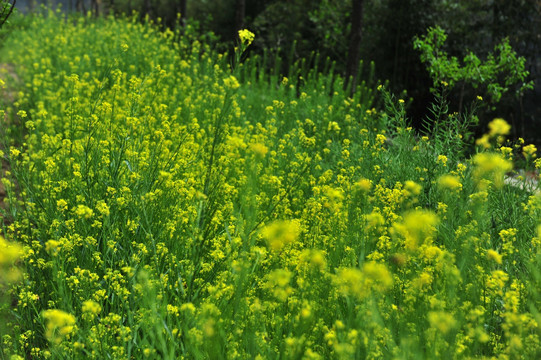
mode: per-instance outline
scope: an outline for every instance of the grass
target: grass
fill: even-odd
[[[14,63],[20,81],[5,79],[7,89],[18,96],[3,108],[11,125],[4,128],[4,157],[11,165],[2,172],[8,207],[3,216],[4,257],[0,256],[4,303],[1,313],[5,324],[0,359],[249,358],[503,358],[536,358],[541,355],[540,324],[539,221],[541,202],[540,196],[503,184],[503,176],[521,156],[522,144],[502,147],[505,127],[493,125],[471,159],[459,156],[467,145],[463,125],[469,117],[438,112],[438,131],[425,136],[408,127],[403,104],[374,83],[364,83],[351,98],[340,77],[304,71],[300,62],[285,79],[262,71],[266,58],[241,60],[244,42],[233,58],[216,53],[196,31],[188,27],[181,36],[131,19],[64,19],[51,12],[12,32],[1,53],[2,62]],[[378,98],[386,104],[383,110],[374,109]]]

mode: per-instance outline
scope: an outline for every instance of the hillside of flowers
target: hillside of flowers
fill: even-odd
[[[209,46],[210,40],[189,26],[179,31],[160,31],[156,25],[129,18],[71,18],[53,12],[33,18],[8,36],[0,52],[2,165],[0,177],[6,193],[0,218],[0,359],[541,359],[541,196],[519,176],[512,187],[504,178],[511,176],[516,162],[531,172],[537,167],[535,146],[505,139],[511,128],[504,119],[494,119],[477,141],[462,132],[462,114],[446,114],[434,133],[420,133],[407,125],[405,101],[390,94],[384,85],[364,84],[353,94],[343,90],[341,78],[314,71],[290,78],[266,73],[258,60],[244,56],[255,34],[243,30],[234,54],[218,54]],[[464,149],[475,146],[472,156]]]

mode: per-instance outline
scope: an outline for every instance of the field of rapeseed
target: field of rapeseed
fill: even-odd
[[[2,124],[3,150],[2,184],[6,192],[0,241],[1,359],[367,359],[461,359],[465,358],[530,359],[541,358],[541,230],[541,196],[503,182],[516,160],[532,171],[536,165],[536,147],[504,141],[510,127],[501,118],[491,122],[474,156],[461,158],[467,137],[460,132],[460,114],[447,114],[438,131],[421,136],[406,125],[404,102],[389,95],[383,87],[365,85],[352,97],[342,90],[342,79],[312,72],[289,79],[262,73],[256,60],[240,61],[254,34],[244,31],[234,57],[217,54],[189,26],[180,34],[128,19],[64,19],[56,13],[33,19],[10,35],[1,52],[3,97]],[[386,102],[385,110],[374,110],[376,98]]]

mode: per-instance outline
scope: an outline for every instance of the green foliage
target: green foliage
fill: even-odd
[[[434,153],[445,155],[452,162],[457,162],[464,158],[467,154],[468,147],[473,143],[473,130],[478,123],[477,111],[481,102],[477,99],[472,102],[470,107],[459,113],[450,113],[448,96],[449,90],[446,86],[440,85],[433,93],[435,98],[428,109],[428,116],[422,121],[422,134],[430,138],[433,148]]]
[[[488,96],[493,104],[498,103],[503,95],[513,87],[517,86],[516,94],[520,95],[526,90],[533,88],[533,82],[524,83],[529,73],[525,68],[525,59],[518,56],[509,44],[507,39],[495,46],[494,53],[489,53],[486,60],[482,61],[473,52],[469,52],[464,58],[461,65],[458,59],[453,56],[449,57],[444,48],[447,36],[443,29],[437,26],[428,29],[428,34],[414,38],[414,48],[420,52],[421,61],[425,63],[435,86],[445,83],[452,89],[458,84],[467,84],[478,90],[480,94]]]
[[[2,0],[0,3],[0,28],[7,22],[14,9],[14,3],[9,1]]]
[[[1,211],[0,278],[19,266],[25,269],[22,279],[12,278],[5,293],[15,301],[0,306],[0,315],[12,333],[1,336],[0,359],[226,359],[443,358],[539,358],[541,354],[539,271],[541,196],[506,184],[504,175],[512,169],[511,154],[500,145],[510,126],[501,119],[491,123],[486,139],[473,158],[457,158],[466,142],[461,126],[475,118],[475,106],[469,114],[450,115],[444,87],[436,95],[429,120],[437,126],[420,134],[413,129],[406,114],[407,99],[398,99],[381,87],[385,111],[375,110],[373,82],[365,82],[352,97],[343,88],[343,78],[333,75],[333,60],[323,59],[325,67],[310,69],[306,63],[293,61],[287,77],[281,75],[272,54],[241,59],[253,36],[244,31],[236,55],[216,53],[191,27],[161,32],[153,22],[140,23],[138,19],[77,17],[66,21],[60,13],[34,17],[29,27],[13,33],[1,54],[2,61],[16,63],[21,85],[5,80],[17,96],[0,114],[13,122],[1,131],[10,146],[0,153],[11,168],[2,168],[1,182],[7,191],[6,210]],[[535,148],[521,148],[534,166]],[[275,71],[262,72],[272,60]]]

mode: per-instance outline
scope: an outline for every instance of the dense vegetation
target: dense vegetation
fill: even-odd
[[[446,100],[450,83],[443,80],[433,84],[435,98],[426,132],[413,131],[404,111],[407,100],[394,97],[383,84],[362,83],[353,95],[344,88],[341,76],[302,70],[302,61],[291,68],[289,78],[266,72],[265,58],[243,59],[254,35],[243,30],[233,56],[219,54],[192,27],[163,32],[151,23],[135,19],[82,17],[68,21],[52,11],[11,32],[1,52],[3,67],[4,104],[2,185],[7,189],[0,242],[2,340],[0,359],[281,358],[323,359],[330,358],[472,358],[531,359],[540,357],[541,256],[541,198],[525,177],[515,179],[512,187],[504,177],[517,161],[527,171],[537,167],[535,146],[505,140],[511,129],[503,119],[493,119],[477,142],[473,157],[467,157],[476,110],[485,100],[478,96],[464,113],[451,113]]]
[[[162,27],[177,28],[187,23],[200,26],[203,32],[213,32],[213,46],[224,50],[232,48],[233,42],[237,40],[237,30],[247,28],[258,35],[248,52],[252,54],[272,54],[271,59],[281,58],[280,70],[286,73],[293,60],[306,59],[308,65],[321,65],[328,60],[335,62],[334,71],[342,75],[355,73],[356,55],[352,50],[356,50],[365,63],[375,62],[375,74],[378,79],[389,80],[389,88],[395,93],[408,92],[401,97],[408,101],[407,112],[412,119],[412,125],[417,128],[427,113],[426,109],[432,98],[430,91],[432,80],[412,43],[413,38],[426,34],[428,28],[441,28],[449,35],[444,49],[450,56],[462,60],[472,52],[484,61],[502,42],[507,41],[525,61],[525,68],[531,74],[523,83],[533,80],[536,85],[534,91],[520,92],[521,84],[510,84],[495,108],[491,98],[480,92],[475,83],[465,81],[449,91],[452,111],[462,111],[463,99],[470,101],[480,94],[486,101],[478,111],[480,126],[476,131],[479,136],[489,121],[495,117],[504,117],[512,125],[511,136],[541,145],[540,125],[541,107],[538,100],[541,95],[541,29],[541,1],[535,0],[256,0],[18,0],[16,5],[23,9],[40,9],[39,4],[61,4],[64,10],[82,13],[128,15],[137,10],[141,19],[149,18],[160,23]],[[355,20],[359,20],[360,28],[354,27]]]
[[[389,87],[395,94],[407,90],[407,99],[411,98],[407,111],[412,118],[412,125],[418,126],[432,98],[430,91],[431,79],[412,44],[412,38],[424,35],[429,27],[441,27],[449,36],[444,49],[450,55],[462,60],[472,52],[483,60],[506,38],[519,55],[526,59],[526,68],[531,74],[526,82],[532,80],[541,85],[541,68],[538,60],[541,56],[541,2],[534,0],[275,0],[180,0],[157,0],[150,2],[143,0],[102,0],[112,12],[129,14],[136,10],[155,19],[160,18],[169,26],[177,26],[178,20],[171,9],[186,8],[184,21],[200,23],[203,29],[213,31],[221,40],[220,45],[232,41],[236,35],[236,30],[245,27],[258,34],[250,53],[275,53],[288,60],[292,51],[300,58],[311,58],[315,64],[314,54],[318,52],[320,61],[328,58],[336,62],[336,72],[345,73],[350,51],[354,4],[362,3],[362,32],[359,53],[366,63],[376,62],[375,73],[378,78],[390,80]],[[520,136],[541,146],[540,126],[541,108],[538,100],[541,93],[541,86],[537,85],[535,92],[516,93],[517,85],[512,85],[493,111],[490,97],[478,112],[483,128],[493,117],[504,117],[512,124],[511,135],[516,138]],[[460,98],[475,99],[481,90],[467,82],[457,86],[450,94],[452,111],[462,111]]]

